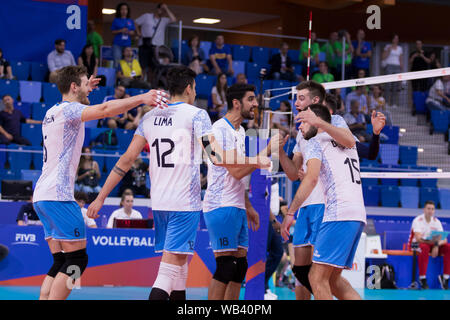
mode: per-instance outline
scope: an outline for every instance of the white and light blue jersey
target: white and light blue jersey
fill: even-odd
[[[321,182],[319,180],[317,184],[313,190],[309,197],[304,201],[301,207],[305,207],[314,204],[321,204],[325,203],[324,193]],[[297,142],[293,150],[294,153],[298,152],[302,152],[306,147],[307,141],[304,139],[301,131],[299,131],[296,140]],[[348,128],[348,127],[345,121],[341,116],[337,115],[331,115],[331,124],[336,127],[341,128]],[[304,160],[302,165],[304,173],[306,171],[306,163]]]
[[[36,184],[33,196],[33,202],[42,201],[74,201],[74,186],[85,134],[85,128],[84,124],[81,120],[82,111],[88,106],[75,102],[64,102],[55,105],[47,111],[42,124],[43,142],[43,162],[42,173]]]
[[[241,209],[245,209],[245,186],[244,179],[239,180],[233,177],[226,168],[214,165],[208,158],[208,171],[207,180],[208,184],[203,203],[203,211],[206,212],[223,207],[236,207]],[[224,151],[236,149],[239,156],[245,156],[245,130],[241,125],[237,131],[226,118],[221,118],[213,124],[213,133],[216,140]]]
[[[303,153],[305,163],[312,159],[317,159],[321,161],[320,178],[325,196],[325,210],[323,222],[336,221],[360,221],[366,223],[366,213],[363,198],[360,173],[359,158],[357,153],[356,146],[350,149],[339,146],[327,133],[322,132],[318,134],[313,138],[308,141]]]
[[[198,140],[212,133],[212,127],[210,119],[206,111],[183,102],[169,104],[168,108],[163,110],[156,108],[145,114],[134,134],[145,138],[149,144],[150,152],[150,158],[149,173],[152,186],[151,191],[152,209],[162,211],[202,211],[201,199],[200,166],[202,159],[202,147]]]

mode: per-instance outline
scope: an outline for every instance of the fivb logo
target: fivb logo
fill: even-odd
[[[36,235],[34,234],[28,234],[16,233],[15,238],[15,242],[12,243],[12,245],[32,245],[39,246],[38,242],[37,244],[36,241]]]
[[[80,30],[81,28],[81,10],[79,6],[77,5],[71,5],[67,7],[66,12],[69,16],[66,21],[66,25],[69,30],[73,30],[75,29]]]

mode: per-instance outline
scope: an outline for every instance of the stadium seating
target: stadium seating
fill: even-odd
[[[21,175],[21,180],[31,180],[32,182],[33,190],[42,172],[41,170],[30,170],[22,169],[21,171],[20,169]]]
[[[103,150],[101,149],[92,148],[91,152],[93,155],[93,160],[97,162],[99,166],[100,171],[103,172],[104,172],[105,162],[105,157],[103,156],[97,156],[94,154],[104,154]]]
[[[249,46],[241,45],[232,45],[231,48],[233,61],[236,60],[247,62],[250,60],[250,52],[251,50]]]
[[[383,164],[394,165],[398,164],[399,158],[399,146],[395,144],[381,144],[380,147],[380,153],[381,161]]]
[[[283,100],[284,100],[283,97],[278,97],[280,98],[271,99],[269,103],[269,105],[271,108],[271,110],[275,111],[279,109],[280,109],[280,105]]]
[[[415,165],[417,164],[418,152],[418,147],[414,146],[400,146],[399,149],[399,163],[403,165]]]
[[[119,148],[123,149],[127,149],[133,138],[134,134],[134,130],[130,130],[116,129],[116,133],[118,141]]]
[[[253,62],[256,63],[263,65],[264,64],[268,64],[269,60],[270,49],[268,48],[256,46],[251,48],[251,57]]]
[[[6,161],[6,152],[4,151],[0,151],[0,169],[3,169]],[[6,145],[0,144],[0,149],[5,149],[6,147]]]
[[[22,136],[30,141],[33,146],[41,146],[42,140],[42,125],[38,124],[32,124],[22,123],[21,126],[21,132]]]
[[[209,56],[209,52],[212,45],[212,42],[208,41],[200,41],[200,42],[199,46],[201,50],[202,49],[205,55],[205,59],[207,59]],[[234,57],[233,58],[234,60]]]
[[[50,107],[50,104],[42,103],[33,103],[31,109],[31,113],[32,119],[37,120],[43,120],[47,111]]]
[[[34,81],[39,81],[44,82],[48,73],[49,72],[48,67],[45,63],[33,62],[31,62],[31,79]]]
[[[57,84],[49,83],[44,83],[46,82],[42,83],[42,94],[44,102],[49,105],[53,105],[57,103],[62,101],[62,97],[56,85]]]
[[[406,208],[418,208],[419,204],[419,189],[418,187],[408,186],[401,186],[399,187],[400,193],[400,199],[401,207]]]
[[[196,87],[197,97],[203,99],[208,99],[208,95],[209,97],[211,95],[211,91],[214,85],[215,85],[216,77],[203,74],[197,76],[195,80],[196,82]]]
[[[447,132],[449,128],[449,111],[437,110],[431,110],[431,123],[430,134],[437,133],[447,133]]]
[[[384,207],[399,207],[400,201],[400,192],[399,187],[395,186],[382,186],[380,190],[381,205]]]
[[[292,63],[295,65],[299,65],[300,63],[299,58],[300,54],[300,50],[296,50],[290,49],[292,50],[288,50],[288,58],[289,56],[292,61]]]
[[[364,202],[365,206],[378,206],[380,201],[380,186],[372,185],[367,186],[363,185],[363,190]]]
[[[439,193],[440,199],[441,209],[446,210],[450,210],[450,189],[439,189]]]
[[[41,170],[43,166],[43,153],[41,152],[37,153],[37,152],[33,153],[32,154],[32,158],[33,168],[36,170]],[[42,147],[35,147],[33,148],[36,152],[38,150],[42,151]]]
[[[19,82],[16,80],[10,80],[0,79],[0,97],[2,97],[6,94],[7,94],[11,95],[16,101],[18,99],[20,90],[19,86]]]
[[[383,142],[386,144],[398,144],[399,140],[399,127],[397,126],[385,126],[382,131],[382,133],[386,135],[389,139],[386,141]]]
[[[31,66],[30,62],[24,61],[10,61],[11,69],[12,69],[12,73],[17,79],[18,80],[28,80],[30,76]]]
[[[106,87],[102,87],[100,86],[96,88],[89,94],[89,96],[88,97],[91,105],[99,104],[103,102],[104,99],[107,94],[107,90]]]
[[[7,155],[7,160],[9,164],[9,168],[12,170],[30,169],[31,164],[32,160],[32,156],[31,153],[23,152],[9,152],[8,150]],[[7,149],[16,150],[32,150],[32,148],[25,146],[19,146],[15,144],[11,144],[7,146]]]
[[[37,81],[20,81],[20,93],[21,101],[23,102],[36,103],[40,101],[41,99],[42,83]]]
[[[427,113],[427,109],[425,101],[426,101],[427,96],[427,92],[418,91],[414,91],[413,94],[413,102],[414,108],[413,115],[418,114],[425,114]]]
[[[235,60],[233,60],[233,64],[232,62],[234,73],[236,75],[241,73],[245,74],[245,61]]]
[[[31,112],[32,104],[27,102],[15,101],[14,104],[14,108],[20,110],[24,117],[27,118],[31,118]]]
[[[116,71],[114,68],[98,67],[98,71],[97,73],[98,75],[102,75],[106,77],[106,86],[109,87],[114,87],[116,82]]]
[[[420,207],[424,207],[425,202],[429,200],[435,201],[434,202],[437,208],[438,206],[440,201],[439,200],[439,193],[437,188],[435,188],[421,187],[419,193],[419,201]]]

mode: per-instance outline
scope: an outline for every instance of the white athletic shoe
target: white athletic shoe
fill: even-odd
[[[265,294],[264,296],[264,300],[278,300],[278,296],[272,292],[270,291],[272,290],[268,289]]]

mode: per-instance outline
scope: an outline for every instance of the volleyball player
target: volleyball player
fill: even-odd
[[[250,166],[238,168],[226,168],[214,165],[211,161],[208,161],[208,184],[203,203],[204,216],[216,262],[216,270],[209,286],[208,299],[213,300],[238,300],[241,286],[246,274],[248,266],[247,260],[248,238],[248,221],[256,232],[259,227],[259,216],[252,206],[246,193],[244,180],[249,179],[249,175],[255,170],[255,166]],[[253,120],[258,104],[255,92],[255,86],[247,84],[235,84],[227,89],[226,96],[228,111],[224,117],[214,123],[212,127],[214,135],[221,147],[228,152],[235,152],[241,156],[245,156],[245,131],[241,124],[243,120]],[[270,146],[260,154],[270,153]]]
[[[303,150],[304,158],[307,168],[305,176],[293,200],[283,223],[282,235],[286,240],[289,236],[289,228],[293,221],[295,212],[309,196],[320,178],[326,198],[326,209],[317,235],[309,278],[315,299],[333,299],[333,295],[340,299],[361,299],[359,295],[341,275],[343,269],[351,269],[354,257],[366,220],[366,214],[363,199],[358,156],[356,147],[346,148],[339,145],[326,133],[322,129],[312,126],[305,121],[299,126],[304,138],[307,142]],[[313,104],[308,108],[323,120],[330,123],[331,117],[329,110],[321,104]]]
[[[47,111],[42,125],[43,141],[43,164],[42,173],[36,185],[33,197],[34,207],[44,227],[44,233],[54,260],[53,264],[43,282],[40,293],[40,299],[66,299],[70,293],[73,282],[79,278],[87,266],[88,258],[86,251],[86,245],[85,226],[82,213],[74,198],[74,184],[84,138],[84,122],[119,115],[143,103],[155,106],[160,103],[164,103],[163,93],[152,90],[144,94],[125,99],[109,101],[100,105],[89,106],[88,94],[97,86],[100,79],[87,78],[87,69],[82,66],[69,66],[58,71],[57,86],[62,95],[63,101],[58,103]]]
[[[251,162],[253,167],[270,167],[270,160],[266,156],[255,159],[231,156],[218,145],[213,133],[211,122],[206,111],[193,106],[196,97],[195,84],[196,74],[186,66],[177,66],[169,70],[168,83],[171,102],[166,110],[152,110],[144,116],[136,131],[133,139],[125,154],[119,159],[106,181],[97,198],[88,208],[88,217],[95,218],[109,193],[120,181],[140,154],[147,142],[150,146],[150,162],[149,171],[152,184],[151,193],[153,215],[155,222],[155,252],[163,252],[158,274],[149,296],[149,300],[186,300],[186,282],[188,274],[187,258],[194,253],[194,246],[202,207],[201,198],[200,171],[199,167],[202,161],[202,148],[206,150],[211,161],[217,165],[238,167],[248,166]]]

